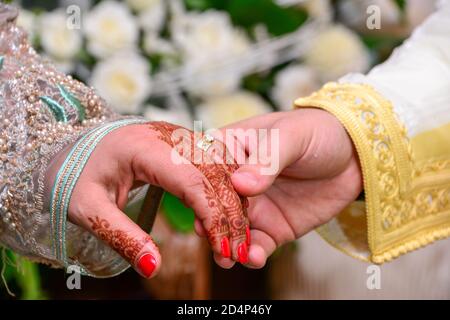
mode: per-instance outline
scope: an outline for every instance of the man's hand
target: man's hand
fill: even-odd
[[[250,145],[248,141],[243,141],[238,135],[236,138],[247,153],[249,158],[258,158],[258,151],[268,147],[271,152],[259,154],[269,154],[275,160],[275,151],[279,157],[279,166],[275,174],[267,175],[261,174],[262,164],[251,164],[243,165],[232,175],[232,182],[238,193],[251,197],[248,212],[251,230],[251,242],[248,267],[259,268],[263,267],[267,259],[278,246],[298,238],[308,232],[332,219],[356,198],[362,190],[362,177],[357,154],[350,138],[341,124],[333,115],[318,109],[301,109],[287,112],[273,113],[243,121],[223,129],[257,129],[266,129],[270,130],[279,128],[279,144],[270,143],[267,136],[260,138],[257,145]],[[216,262],[224,268],[229,268],[235,263],[231,260],[215,255]],[[197,233],[204,234],[201,226],[197,224]],[[228,147],[233,151],[233,146]]]

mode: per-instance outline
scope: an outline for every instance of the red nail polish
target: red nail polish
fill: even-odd
[[[243,243],[239,244],[238,249],[238,254],[239,262],[242,264],[246,264],[248,261],[248,252],[247,245],[244,241]]]
[[[230,258],[231,256],[230,244],[229,243],[228,237],[223,237],[221,241],[221,252],[222,256],[226,258]]]
[[[152,274],[155,269],[156,265],[156,261],[154,257],[150,253],[146,253],[140,257],[137,266],[138,268],[144,277],[149,278]]]
[[[249,226],[247,226],[246,229],[246,242],[247,246],[250,246],[251,242],[251,235]]]

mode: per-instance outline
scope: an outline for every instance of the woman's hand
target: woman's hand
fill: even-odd
[[[185,155],[183,159],[172,152],[175,145],[190,143],[186,141],[176,141],[173,133],[176,129],[184,135],[191,136],[191,131],[162,122],[154,122],[149,124],[125,126],[110,133],[98,144],[82,173],[73,192],[69,206],[68,218],[72,222],[86,229],[107,243],[120,254],[142,275],[148,278],[156,274],[161,265],[161,257],[152,239],[122,211],[127,204],[129,191],[145,184],[157,185],[177,196],[188,206],[194,209],[197,218],[208,233],[209,240],[215,253],[222,256],[246,263],[247,257],[246,231],[248,227],[245,209],[242,205],[239,197],[233,189],[230,178],[231,170],[212,164],[193,164]],[[50,167],[49,189],[66,155],[62,154]],[[190,146],[182,146],[181,150],[186,149]],[[185,160],[180,165],[180,159]]]
[[[298,238],[304,234],[327,222],[338,214],[358,196],[362,190],[362,178],[357,155],[350,138],[341,124],[333,115],[318,109],[301,109],[287,112],[273,113],[243,121],[226,128],[221,131],[240,129],[248,130],[267,129],[269,133],[260,137],[256,144],[251,144],[242,134],[234,136],[241,148],[245,149],[249,159],[258,160],[255,164],[242,165],[232,176],[233,185],[240,194],[251,197],[248,212],[250,222],[252,243],[249,250],[249,267],[259,268],[265,265],[266,260],[278,246]],[[261,169],[268,167],[264,163],[273,163],[278,159],[278,166],[272,174],[263,174]],[[216,254],[215,259],[218,264],[226,268],[230,267],[235,263]],[[270,141],[271,129],[280,132],[278,141]],[[202,227],[198,223],[196,232],[203,234]],[[233,150],[234,145],[227,145],[229,150]],[[262,159],[261,155],[267,154],[268,158]]]

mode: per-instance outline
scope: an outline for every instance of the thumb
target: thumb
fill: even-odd
[[[308,144],[310,138],[310,134],[309,130],[304,130],[300,135],[295,124],[288,118],[277,120],[270,129],[263,130],[259,129],[257,132],[257,139],[237,139],[242,145],[242,142],[249,155],[245,164],[241,164],[240,168],[236,170],[232,177],[232,182],[236,190],[241,194],[245,196],[255,196],[264,193],[274,182],[277,177],[291,165],[301,157]]]
[[[224,143],[227,148],[227,152],[231,155],[234,160],[239,167],[231,177],[232,184],[238,193],[244,196],[254,196],[262,193],[266,191],[274,181],[281,171],[279,167],[279,129],[271,130],[267,128],[254,128],[248,126],[244,127],[230,127],[222,129],[221,133],[213,132],[213,135]]]
[[[272,184],[276,178],[278,174],[274,174],[268,175],[261,174],[261,170],[263,169],[261,165],[242,165],[239,169],[235,171],[231,178],[234,187],[238,193],[244,196],[255,196],[264,193]]]
[[[150,278],[157,274],[161,263],[161,257],[158,248],[149,235],[145,232],[112,202],[106,197],[100,197],[97,192],[95,201],[91,196],[88,207],[84,206],[82,201],[70,202],[77,203],[77,208],[69,209],[69,219],[74,223],[89,231],[108,245],[118,253],[133,266],[135,270],[145,278]]]

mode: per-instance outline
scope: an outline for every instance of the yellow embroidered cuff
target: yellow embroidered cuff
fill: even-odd
[[[427,166],[414,161],[414,154],[404,127],[393,111],[392,104],[369,86],[361,84],[344,84],[330,83],[308,97],[295,100],[295,107],[314,107],[324,109],[337,117],[351,136],[360,159],[364,181],[365,202],[356,202],[350,206],[335,219],[318,229],[319,233],[331,244],[354,257],[378,263],[382,263],[408,252],[450,235],[450,161],[429,161]]]

